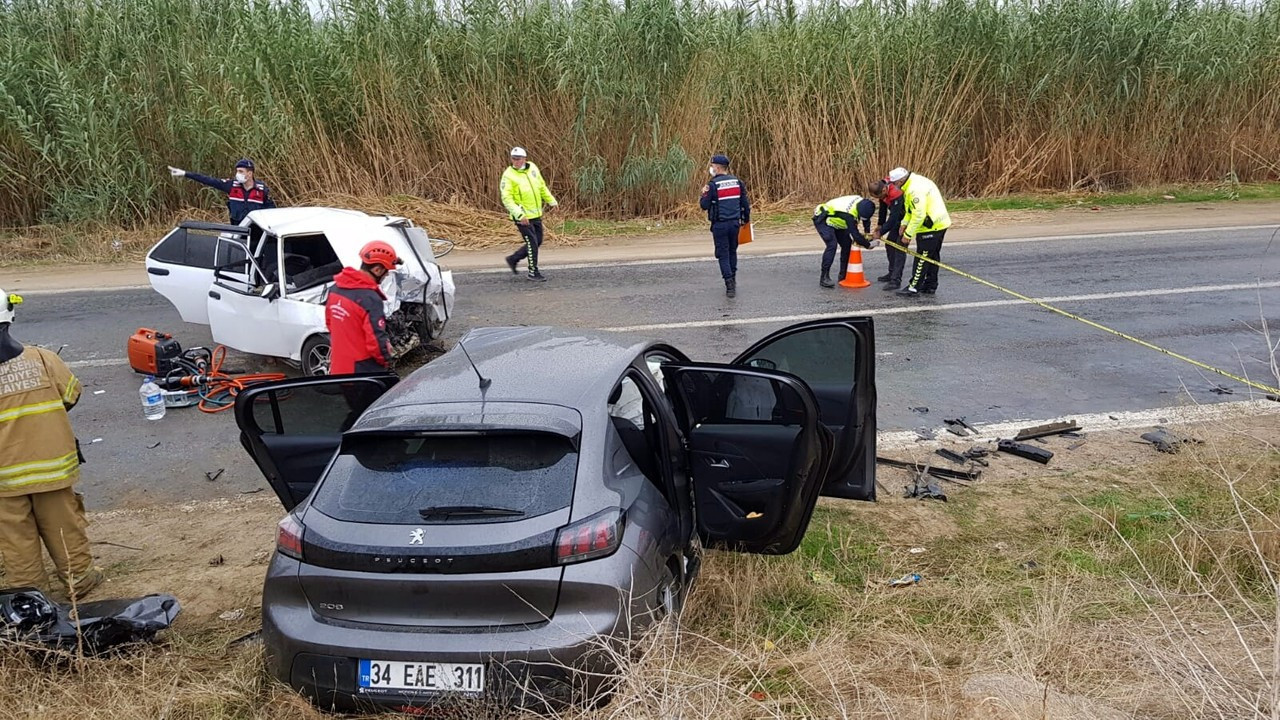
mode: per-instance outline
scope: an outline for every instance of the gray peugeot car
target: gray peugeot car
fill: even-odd
[[[616,654],[631,638],[680,608],[698,572],[701,547],[765,554],[788,554],[799,545],[819,496],[874,500],[875,405],[873,320],[855,317],[796,324],[765,337],[728,364],[696,363],[670,344],[620,335],[543,327],[488,328],[471,332],[452,350],[401,380],[391,375],[301,378],[260,385],[238,395],[235,411],[242,441],[287,509],[263,589],[263,634],[269,671],[323,707],[354,709],[381,706],[409,710],[467,698],[535,708],[606,697]]]

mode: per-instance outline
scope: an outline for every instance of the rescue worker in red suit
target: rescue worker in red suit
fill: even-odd
[[[387,333],[384,306],[386,298],[380,288],[380,282],[402,262],[392,246],[382,241],[372,241],[363,246],[359,253],[361,268],[345,268],[337,275],[335,285],[329,292],[326,309],[326,322],[331,340],[330,375],[386,372],[389,368],[392,351]]]

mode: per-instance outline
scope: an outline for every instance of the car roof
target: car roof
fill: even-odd
[[[357,231],[362,228],[381,227],[406,222],[405,218],[394,216],[374,216],[355,210],[321,207],[289,207],[258,210],[249,214],[247,219],[267,231],[277,235],[287,235],[321,233],[342,235],[335,230],[348,230]]]
[[[370,408],[370,413],[399,406],[482,401],[491,402],[539,403],[574,408],[585,416],[606,410],[608,398],[617,380],[638,355],[656,344],[654,340],[620,334],[541,326],[479,328],[469,333],[452,350],[409,375]],[[483,394],[476,374],[463,351],[463,345],[480,373],[492,382]]]

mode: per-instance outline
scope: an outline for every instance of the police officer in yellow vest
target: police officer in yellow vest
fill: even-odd
[[[525,245],[505,259],[513,274],[518,274],[517,265],[521,260],[528,259],[528,280],[542,282],[546,280],[538,267],[538,251],[543,240],[543,229],[542,218],[544,211],[557,207],[558,203],[550,191],[537,166],[527,160],[527,153],[523,147],[514,147],[510,152],[510,165],[503,173],[500,182],[500,194],[502,202],[524,240]]]
[[[903,221],[901,236],[905,245],[915,244],[917,253],[921,256],[935,261],[940,259],[940,251],[946,231],[951,225],[951,220],[942,196],[936,184],[927,178],[900,167],[889,172],[888,180],[902,189],[904,199],[905,215]],[[917,257],[914,262],[911,278],[908,284],[898,291],[899,295],[916,297],[920,294],[935,294],[938,283],[938,266],[931,262],[926,262]]]
[[[3,586],[48,589],[41,543],[52,559],[60,582],[81,598],[104,579],[93,566],[82,499],[72,488],[79,475],[79,454],[67,413],[77,402],[82,391],[79,383],[56,353],[40,348],[23,346],[8,334],[21,298],[0,290],[0,547],[5,573]]]
[[[849,195],[835,198],[817,206],[814,212],[813,223],[825,246],[821,264],[820,287],[831,288],[836,285],[829,274],[838,245],[840,252],[839,280],[844,278],[852,245],[856,241],[861,247],[870,248],[870,242],[861,234],[870,232],[870,222],[875,210],[875,203],[858,195]],[[860,222],[863,226],[862,232],[857,229]]]

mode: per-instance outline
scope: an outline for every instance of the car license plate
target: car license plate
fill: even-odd
[[[359,663],[358,687],[371,689],[469,693],[481,693],[484,689],[485,678],[483,664],[388,661],[362,659]]]

